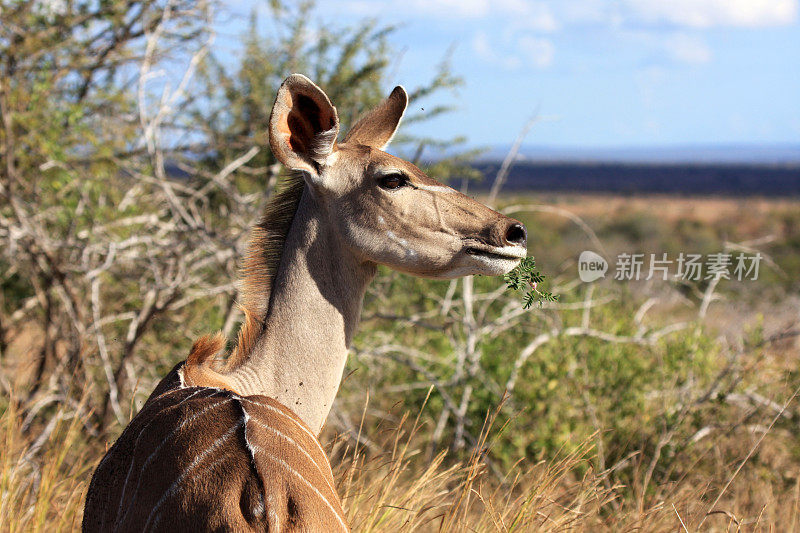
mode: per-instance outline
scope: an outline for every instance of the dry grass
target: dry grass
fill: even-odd
[[[507,531],[561,530],[579,528],[581,523],[594,520],[602,509],[613,497],[613,491],[604,487],[599,477],[590,474],[575,478],[575,472],[589,467],[590,445],[580,446],[577,451],[550,462],[541,462],[524,471],[518,467],[501,479],[495,477],[486,461],[487,440],[494,420],[493,416],[488,419],[468,462],[445,466],[446,452],[441,452],[428,462],[421,461],[421,454],[413,446],[418,427],[416,421],[407,432],[402,429],[406,422],[393,435],[394,441],[390,453],[368,459],[358,451],[348,463],[341,465],[344,502],[355,531]]]
[[[85,441],[81,417],[69,413],[63,409],[57,409],[44,427],[36,428],[25,427],[25,416],[19,410],[17,402],[11,400],[0,417],[2,446],[0,456],[0,530],[9,532],[70,531],[79,530],[83,502],[94,462],[88,459],[95,456]]]
[[[595,471],[596,459],[592,442],[587,442],[557,456],[532,464],[521,461],[508,472],[498,473],[489,460],[494,437],[507,429],[494,427],[496,413],[490,413],[468,460],[453,463],[443,450],[429,459],[425,456],[426,434],[419,418],[402,417],[393,427],[383,428],[378,452],[349,447],[341,438],[332,447],[339,490],[354,531],[435,531],[458,532],[487,531],[793,531],[800,527],[800,482],[782,483],[763,469],[784,460],[775,457],[788,443],[768,428],[747,440],[735,435],[723,435],[706,448],[676,481],[642,491],[640,487],[620,484],[618,472],[627,469],[635,480],[643,480],[648,462],[636,459],[642,452],[603,472]],[[70,531],[79,529],[83,501],[92,469],[103,452],[87,435],[83,419],[62,407],[54,411],[49,423],[39,428],[24,428],[24,413],[11,401],[0,417],[3,447],[0,451],[0,531]],[[788,471],[777,477],[787,479]]]
[[[787,444],[778,437],[771,441],[770,428],[748,440],[728,434],[702,448],[677,481],[654,487],[641,487],[647,477],[650,461],[641,450],[606,471],[597,471],[593,439],[555,457],[533,464],[520,461],[508,472],[498,473],[489,460],[493,437],[508,428],[494,428],[496,412],[488,415],[479,440],[467,462],[450,463],[444,450],[429,460],[423,455],[425,432],[421,431],[419,415],[411,424],[407,416],[386,431],[381,453],[373,454],[361,447],[341,450],[336,474],[353,531],[428,531],[451,532],[499,531],[795,531],[800,523],[800,484],[782,485],[763,472],[765,459],[752,460],[756,453],[763,451],[765,441],[777,451]],[[629,487],[619,482],[619,471],[628,469],[635,481]]]

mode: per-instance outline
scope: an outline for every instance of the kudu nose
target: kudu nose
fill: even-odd
[[[504,245],[511,245],[515,246],[526,247],[527,243],[527,232],[524,225],[516,221],[512,221],[506,228],[504,236]]]

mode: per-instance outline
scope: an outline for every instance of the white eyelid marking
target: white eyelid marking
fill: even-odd
[[[376,174],[380,176],[387,176],[399,174],[405,176],[405,174],[403,170],[395,168],[383,168],[376,171]]]
[[[442,193],[449,194],[456,193],[457,191],[449,187],[441,185],[441,186],[426,185],[415,183],[413,183],[413,186],[418,189],[427,191],[435,193]]]

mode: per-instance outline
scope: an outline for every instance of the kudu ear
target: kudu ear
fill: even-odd
[[[292,74],[280,85],[269,121],[269,137],[272,150],[278,160],[290,169],[307,172],[313,178],[318,176],[321,168],[334,149],[339,129],[339,122],[336,109],[322,90],[306,77],[300,74]]]
[[[408,103],[408,96],[403,86],[397,86],[384,101],[357,121],[348,133],[344,141],[374,147],[382,150],[389,144],[397,129]]]

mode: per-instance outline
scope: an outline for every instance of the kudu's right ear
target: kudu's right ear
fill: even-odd
[[[318,177],[322,166],[334,149],[339,129],[339,122],[337,112],[325,93],[308,78],[300,74],[292,74],[280,85],[269,121],[269,137],[272,150],[278,160],[288,168],[308,173],[311,179]]]

